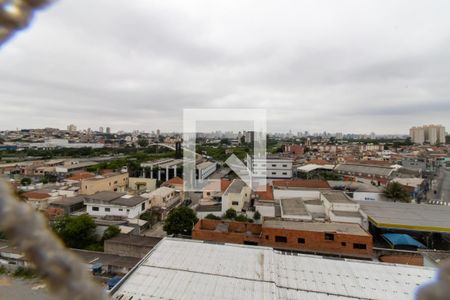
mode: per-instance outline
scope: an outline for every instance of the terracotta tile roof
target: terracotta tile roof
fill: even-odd
[[[330,189],[330,186],[327,181],[323,180],[310,180],[298,179],[294,179],[292,180],[274,180],[272,184],[273,184],[273,187],[278,188],[326,188]]]
[[[260,200],[274,200],[273,189],[273,187],[269,185],[267,185],[266,191],[257,191],[255,192],[258,196]]]
[[[51,196],[47,193],[31,191],[23,194],[23,198],[24,197],[27,199],[45,199],[50,197]]]
[[[177,176],[178,177],[174,177],[163,183],[163,186],[174,185],[183,185],[184,182],[183,179]]]
[[[81,181],[79,180],[95,177],[95,175],[94,173],[86,172],[79,172],[68,178],[70,180]]]
[[[231,185],[232,181],[227,179],[222,178],[220,181],[220,185],[221,192],[223,192]],[[216,190],[218,189],[218,185],[219,183],[217,181],[213,181],[215,182],[210,183],[203,188],[203,190],[208,191]]]
[[[313,159],[308,162],[308,163],[312,164],[323,165],[332,164],[332,162],[330,161],[319,159]]]
[[[232,181],[227,179],[221,179],[221,191],[223,192],[231,185]]]

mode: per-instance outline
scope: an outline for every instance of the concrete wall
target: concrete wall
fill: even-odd
[[[274,189],[274,198],[278,200],[281,199],[296,198],[300,197],[305,198],[315,198],[319,199],[322,193],[318,190],[303,190],[297,189],[299,190],[289,189]]]
[[[97,204],[91,203],[86,203],[86,211],[89,215],[98,217],[109,216],[119,216],[129,218],[136,218],[144,212],[148,210],[151,206],[149,201],[146,201],[145,208],[146,209],[142,210],[142,203],[139,204],[133,207],[114,205]],[[93,207],[98,207],[98,211],[93,210]],[[106,210],[109,208],[109,211]]]
[[[380,201],[383,196],[383,194],[382,193],[372,192],[353,192],[353,199],[359,201]]]
[[[144,191],[149,192],[154,191],[156,188],[156,179],[145,178],[129,177],[128,181],[129,183],[129,188],[133,190],[138,190],[138,185],[140,189],[140,191]]]
[[[251,191],[250,187],[244,186],[246,187],[243,187],[240,193],[228,193],[227,195],[223,195],[222,198],[222,213],[224,213],[230,208],[232,208],[238,212],[242,211],[242,209],[244,205],[244,203],[250,201]],[[233,202],[237,202],[237,204],[233,204]]]
[[[97,192],[104,191],[112,191],[123,192],[128,185],[128,173],[122,173],[114,176],[106,177],[101,179],[99,178],[94,178],[81,180],[81,187],[80,194],[87,195],[92,195]]]

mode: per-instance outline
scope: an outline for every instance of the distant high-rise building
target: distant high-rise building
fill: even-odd
[[[73,124],[71,124],[67,126],[67,131],[72,132],[73,132],[77,131],[77,127]]]
[[[426,125],[419,127],[411,127],[410,132],[411,141],[415,144],[421,144],[428,143],[432,145],[445,144],[445,127],[441,125]]]
[[[342,132],[338,132],[337,134],[336,132],[336,139],[338,140],[342,140],[343,138],[343,133]]]
[[[370,139],[374,140],[375,138],[376,140],[376,134],[373,132],[371,132],[370,137]]]
[[[244,131],[244,142],[247,143],[253,143],[255,139],[255,132],[253,131]]]
[[[111,128],[110,127],[106,127],[106,132],[107,134],[111,134]]]
[[[99,132],[102,133],[104,133],[104,129],[101,125],[99,128]]]

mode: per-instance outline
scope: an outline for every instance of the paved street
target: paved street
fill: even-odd
[[[436,183],[432,188],[433,196],[431,201],[429,202],[436,204],[446,205],[450,205],[450,171],[446,170],[442,167],[437,178],[436,179]],[[436,194],[434,194],[434,189],[436,192]]]
[[[144,236],[160,237],[164,237],[168,235],[166,233],[163,229],[163,222],[158,222],[160,223],[154,224],[152,228],[145,231],[143,233]]]

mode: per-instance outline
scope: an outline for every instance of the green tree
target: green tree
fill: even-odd
[[[392,182],[387,185],[387,186],[384,191],[384,195],[389,199],[390,199],[395,202],[397,201],[404,202],[409,202],[411,201],[409,193],[404,189],[400,183],[396,182]]]
[[[262,215],[258,212],[260,211],[255,211],[253,218],[256,222],[257,221],[260,220],[261,216]]]
[[[148,146],[149,144],[149,140],[147,139],[142,138],[138,140],[138,144],[139,146],[144,148]]]
[[[120,232],[121,232],[119,227],[114,225],[110,225],[104,232],[103,235],[102,240],[107,240],[112,238],[120,234]]]
[[[229,208],[225,213],[224,218],[228,219],[232,219],[236,218],[237,215],[236,210],[232,209],[234,208]]]
[[[191,235],[193,227],[198,220],[195,213],[191,208],[184,206],[180,206],[170,211],[164,223],[163,229],[169,234],[174,234]]]
[[[96,241],[95,236],[95,230],[96,226],[94,221],[88,214],[84,214],[79,216],[64,216],[58,219],[54,222],[52,226],[54,230],[57,234],[62,240],[67,247],[73,248],[84,249],[88,246]]]
[[[29,178],[27,177],[23,177],[25,178],[22,178],[21,183],[22,186],[26,186],[31,184],[32,182],[33,181]]]
[[[206,214],[205,219],[216,220],[221,220],[221,218],[211,213],[207,215]]]

